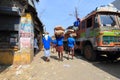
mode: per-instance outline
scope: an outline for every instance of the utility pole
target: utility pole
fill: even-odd
[[[77,30],[79,25],[80,25],[80,20],[78,16],[78,12],[76,6],[75,9],[75,16],[76,20],[73,24],[75,28],[75,30]]]
[[[78,19],[78,14],[79,16],[76,6],[75,8],[75,12],[73,14],[69,14],[69,16],[73,16],[77,19],[76,20]]]
[[[76,6],[75,8],[75,13],[76,21],[78,18],[78,12]]]

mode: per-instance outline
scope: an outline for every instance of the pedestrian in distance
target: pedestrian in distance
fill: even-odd
[[[44,51],[45,61],[49,62],[50,60],[50,47],[51,41],[51,37],[50,37],[48,32],[45,32],[45,33],[42,38],[42,42],[44,46]]]
[[[51,50],[54,54],[56,51],[56,42],[57,44],[56,39],[54,39],[55,40],[52,40],[51,46],[52,46]]]
[[[69,55],[73,56],[72,57],[73,60],[74,54],[74,50],[75,40],[72,35],[73,34],[70,34],[67,40],[68,46],[68,61],[69,59]]]
[[[34,55],[38,52],[39,48],[38,45],[38,41],[36,35],[34,38]]]
[[[57,49],[59,60],[59,61],[63,61],[63,42],[64,36],[62,35],[56,35],[56,40],[57,44],[56,42],[57,46],[56,49]]]

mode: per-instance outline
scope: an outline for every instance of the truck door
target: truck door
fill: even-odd
[[[87,22],[86,31],[86,35],[87,39],[89,37],[91,37],[90,32],[93,26],[92,23],[92,18],[91,16],[88,20],[87,18]]]

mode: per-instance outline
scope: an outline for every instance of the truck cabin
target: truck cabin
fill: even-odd
[[[81,24],[80,24],[78,33],[80,34],[81,32],[85,32],[86,29],[91,28],[91,29],[100,28],[102,30],[105,28],[109,29],[113,28],[117,28],[116,29],[120,27],[120,11],[116,10],[113,8],[114,9],[105,10],[102,8],[103,9],[99,8],[89,14],[84,18],[81,20]]]

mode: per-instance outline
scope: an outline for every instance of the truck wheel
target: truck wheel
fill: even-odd
[[[93,50],[92,46],[90,45],[86,45],[84,48],[84,56],[87,60],[92,61],[94,61],[96,59],[96,55],[94,51]]]

